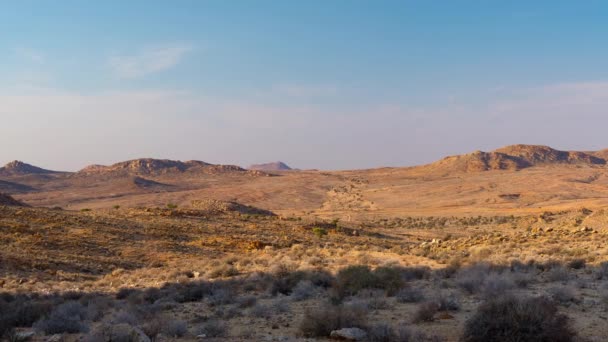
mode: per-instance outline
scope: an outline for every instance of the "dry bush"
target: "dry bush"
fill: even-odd
[[[364,289],[381,289],[385,291],[387,295],[391,296],[397,293],[404,285],[403,270],[398,267],[391,267],[385,266],[376,268],[373,272],[368,266],[360,265],[353,265],[345,268],[339,271],[336,277],[336,284],[335,288],[339,297],[342,298],[349,296],[355,295],[360,291]]]
[[[228,329],[225,323],[217,320],[209,320],[201,325],[195,329],[196,335],[204,335],[209,338],[213,338],[224,337],[227,335],[227,331]]]
[[[306,337],[328,337],[332,331],[344,328],[352,328],[354,327],[364,329],[367,318],[367,312],[363,309],[353,306],[340,306],[326,305],[314,309],[310,309],[306,311],[299,327],[299,333]]]
[[[575,289],[569,286],[562,286],[560,287],[555,287],[548,290],[549,293],[552,299],[558,303],[564,305],[569,305],[570,303],[574,303],[578,302]]]
[[[166,336],[170,337],[177,338],[185,336],[188,332],[187,324],[184,321],[176,319],[166,319],[161,327],[161,332]]]
[[[406,288],[402,288],[396,295],[396,298],[398,302],[403,303],[417,303],[423,301],[425,297],[424,296],[423,292],[419,289],[410,287],[404,287]]]
[[[311,298],[315,293],[315,287],[310,280],[303,280],[298,283],[293,289],[291,294],[291,298],[295,301],[302,301]]]
[[[389,325],[385,323],[380,323],[371,326],[367,331],[367,340],[370,342],[391,342],[398,341],[398,337],[396,333],[393,328]]]
[[[434,301],[429,301],[420,304],[417,309],[413,316],[412,321],[414,323],[429,322],[434,321],[434,315],[438,312],[439,308],[439,304]]]
[[[552,267],[546,272],[546,276],[548,281],[551,282],[565,282],[571,279],[571,275],[567,268],[564,267],[560,265],[554,267]]]
[[[570,327],[568,317],[558,313],[557,308],[550,300],[541,297],[535,298],[518,298],[511,296],[502,296],[483,303],[473,316],[469,318],[465,324],[464,331],[461,337],[462,342],[483,342],[487,341],[504,342],[532,341],[545,342],[567,342],[572,341],[575,335]]]
[[[438,311],[459,311],[461,306],[460,304],[460,300],[458,296],[454,291],[449,293],[441,293],[438,297],[433,300],[438,306]]]
[[[86,332],[88,329],[87,325],[83,322],[86,318],[86,308],[78,302],[74,301],[69,301],[58,306],[52,311],[48,317],[39,321],[34,324],[34,328],[38,331],[42,331],[46,334],[51,334],[74,333]]]
[[[586,263],[585,259],[574,259],[568,262],[568,267],[572,269],[576,269],[576,270],[585,268],[586,264]]]
[[[487,298],[493,297],[504,293],[516,287],[515,283],[512,278],[505,274],[491,274],[485,278],[483,282],[482,289],[483,295]]]
[[[254,306],[257,302],[257,298],[254,296],[244,296],[236,299],[236,303],[239,308],[248,308]]]
[[[10,332],[15,327],[29,327],[44,316],[51,312],[53,308],[53,303],[47,300],[38,301],[24,296],[13,297],[12,295],[4,294],[3,298],[0,302],[0,337],[6,333]]]
[[[465,291],[470,294],[474,294],[480,292],[483,286],[485,278],[487,277],[490,271],[488,265],[482,264],[475,264],[475,265],[460,269],[456,275],[456,284],[460,287]]]
[[[595,272],[596,278],[599,280],[604,280],[608,279],[608,262],[603,262],[599,264]]]

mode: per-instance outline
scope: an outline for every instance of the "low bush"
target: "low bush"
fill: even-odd
[[[495,274],[493,273],[484,279],[482,286],[482,291],[484,296],[488,298],[494,297],[502,294],[516,287],[514,281],[510,278],[508,274]]]
[[[371,270],[368,266],[360,265],[352,265],[354,266],[349,266],[339,271],[336,277],[336,289],[341,297],[356,295],[360,290],[368,288],[374,288],[376,285],[376,278]]]
[[[423,292],[417,288],[406,287],[402,289],[396,294],[396,298],[398,302],[403,303],[417,303],[423,301],[425,297],[424,296]]]
[[[429,301],[420,304],[417,309],[412,319],[412,323],[429,322],[434,321],[434,315],[438,312],[439,308],[439,304],[434,301]]]
[[[298,283],[293,289],[291,294],[291,298],[295,301],[300,301],[305,300],[310,298],[314,295],[315,291],[315,287],[310,280],[303,280]]]
[[[47,334],[78,333],[87,331],[88,329],[83,321],[86,319],[86,308],[78,302],[74,301],[69,301],[58,306],[53,310],[47,318],[40,320],[34,324],[34,328]]]
[[[177,338],[185,336],[188,332],[187,325],[185,321],[174,319],[168,319],[170,320],[165,320],[162,326],[161,331],[164,335],[170,337]]]
[[[568,262],[568,267],[572,269],[576,269],[576,270],[585,268],[586,264],[586,261],[583,259],[575,259]]]
[[[570,280],[571,276],[570,272],[564,267],[560,265],[559,266],[553,267],[549,269],[546,273],[547,280],[551,282],[565,282],[569,280]]]
[[[210,320],[200,325],[196,330],[196,335],[204,335],[209,338],[214,338],[225,337],[227,334],[227,327],[225,323],[215,320]]]
[[[567,342],[572,341],[575,335],[570,327],[568,317],[558,313],[557,308],[551,301],[543,297],[531,298],[518,298],[511,296],[502,296],[490,300],[480,305],[475,314],[466,321],[461,341],[466,342],[481,342],[485,341],[506,342],[527,341],[550,342]]]
[[[404,285],[403,270],[397,267],[379,267],[373,271],[368,266],[360,265],[353,265],[345,268],[339,271],[336,277],[336,285],[335,287],[339,297],[342,298],[355,295],[360,291],[364,289],[381,289],[385,291],[387,295],[391,296],[396,294]]]
[[[397,341],[398,336],[394,330],[391,326],[385,323],[382,323],[371,326],[367,331],[367,340],[370,342],[392,342]]]
[[[325,306],[307,310],[304,315],[299,327],[300,334],[306,337],[328,337],[332,331],[344,328],[358,328],[365,329],[365,325],[367,312],[354,306],[339,306],[327,305]]]
[[[562,286],[560,287],[556,287],[549,289],[549,293],[552,299],[558,303],[563,305],[567,305],[571,303],[577,303],[576,293],[575,289],[569,286]]]

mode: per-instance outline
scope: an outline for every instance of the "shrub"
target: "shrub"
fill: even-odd
[[[305,300],[311,298],[314,294],[315,290],[314,286],[311,281],[307,280],[303,280],[298,283],[293,289],[292,293],[291,294],[291,298],[295,301],[300,301]]]
[[[210,320],[200,325],[196,330],[196,335],[204,335],[207,337],[215,338],[220,337],[225,337],[227,333],[227,326],[222,322],[215,320]]]
[[[268,318],[272,317],[273,313],[273,309],[269,306],[262,304],[256,304],[255,306],[251,308],[250,313],[251,316],[255,317],[268,319]]]
[[[419,305],[414,315],[413,320],[412,318],[413,323],[428,322],[433,321],[435,314],[439,311],[439,306],[437,302],[433,301],[428,301],[430,302],[425,302]]]
[[[503,274],[501,275],[495,274],[491,274],[485,278],[482,287],[482,292],[485,297],[493,297],[504,293],[516,287],[513,280],[508,276]]]
[[[404,285],[404,281],[402,277],[402,269],[395,267],[377,267],[373,273],[376,279],[376,286],[386,291],[387,295],[392,296],[396,294]]]
[[[214,294],[212,287],[209,283],[203,282],[192,282],[186,284],[180,285],[174,288],[175,294],[175,301],[180,303],[201,301],[204,298],[213,294]]]
[[[428,277],[430,273],[430,268],[426,267],[406,267],[401,269],[402,279],[406,281],[419,280],[423,279]]]
[[[295,287],[300,281],[304,280],[306,276],[305,272],[299,271],[294,272],[290,272],[286,270],[279,269],[274,275],[274,279],[271,286],[270,290],[272,295],[276,295],[280,293],[286,295],[290,295]]]
[[[208,297],[209,304],[213,306],[220,305],[230,304],[234,302],[234,294],[232,290],[228,288],[218,288],[214,290],[213,290],[212,294]]]
[[[558,281],[564,282],[569,280],[570,278],[570,274],[568,270],[564,267],[560,265],[560,266],[553,267],[546,273],[547,275],[547,280],[551,282],[560,282]]]
[[[604,284],[603,286],[599,288],[599,295],[602,306],[603,304],[604,310],[608,310],[608,284]]]
[[[120,300],[128,298],[128,297],[136,292],[134,289],[128,288],[120,288],[116,294],[116,299],[118,299]]]
[[[385,323],[381,323],[372,326],[367,330],[368,342],[393,342],[397,340],[397,336],[393,328],[389,325]]]
[[[39,321],[33,326],[36,330],[41,331],[47,334],[78,333],[88,331],[87,326],[82,322],[86,317],[86,308],[78,302],[70,301],[56,307],[51,313],[48,318]]]
[[[416,303],[420,302],[425,299],[424,298],[422,291],[416,288],[407,287],[402,289],[396,294],[396,298],[398,302],[403,303]]]
[[[168,209],[176,209],[178,206],[176,204],[172,203],[169,203],[166,205]]]
[[[336,278],[336,290],[341,298],[351,295],[355,295],[360,291],[364,289],[372,289],[372,288],[385,290],[387,295],[394,295],[403,287],[404,283],[402,269],[393,267],[380,267],[373,271],[368,266],[360,265],[353,265],[345,268],[339,271]]]
[[[490,341],[503,342],[528,341],[551,342],[568,342],[573,340],[574,334],[570,328],[568,316],[558,314],[556,306],[549,300],[543,297],[518,299],[512,296],[503,296],[488,301],[481,305],[473,316],[466,321],[461,341],[466,342]]]
[[[578,270],[579,269],[585,268],[586,264],[586,261],[583,259],[574,259],[569,262],[568,265],[569,268]]]
[[[339,294],[343,297],[349,295],[355,295],[361,290],[367,288],[373,288],[376,283],[376,278],[368,266],[360,265],[352,265],[354,266],[349,266],[339,271],[336,278],[336,287]]]
[[[485,278],[489,275],[489,267],[484,264],[477,264],[475,265],[461,269],[456,276],[456,283],[466,292],[470,294],[474,294],[479,292],[482,289]]]
[[[243,297],[239,297],[236,301],[237,304],[239,308],[246,308],[251,307],[255,305],[257,301],[257,298],[254,296],[245,296]]]
[[[596,278],[599,280],[608,279],[608,262],[603,262],[597,267],[596,272]]]
[[[363,309],[358,308],[354,306],[335,306],[325,305],[327,306],[307,310],[304,315],[299,327],[299,332],[306,337],[328,337],[332,331],[344,328],[358,328],[365,329],[365,325],[367,312]]]
[[[439,311],[460,311],[460,302],[458,296],[454,293],[448,293],[450,294],[441,293],[434,301],[437,303]]]
[[[188,331],[186,322],[179,320],[175,320],[171,319],[166,321],[165,321],[161,329],[162,333],[167,336],[176,338],[185,336]]]
[[[326,230],[323,228],[318,227],[314,227],[312,230],[313,234],[320,238],[328,234]]]
[[[576,296],[576,291],[572,287],[566,286],[556,287],[549,289],[550,294],[552,299],[561,304],[566,305],[577,301]]]

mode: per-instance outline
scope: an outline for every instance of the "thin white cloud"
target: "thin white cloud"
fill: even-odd
[[[40,52],[30,48],[24,47],[17,47],[13,49],[14,54],[21,58],[33,63],[40,64],[44,63],[46,61],[46,57]]]
[[[320,85],[298,84],[282,84],[274,87],[273,93],[285,96],[294,97],[316,97],[333,96],[339,94],[339,88],[334,85]]]
[[[188,52],[192,51],[192,46],[188,45],[175,45],[163,47],[149,48],[136,54],[128,55],[111,56],[108,60],[108,65],[115,76],[122,78],[131,79],[144,77],[148,75],[170,69],[180,63]]]

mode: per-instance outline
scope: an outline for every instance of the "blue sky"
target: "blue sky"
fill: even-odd
[[[18,159],[50,168],[75,170],[92,163],[107,164],[131,158],[148,157],[204,160],[209,162],[241,164],[279,160],[301,168],[335,169],[411,165],[429,162],[449,154],[492,149],[508,144],[523,143],[545,144],[564,149],[598,149],[608,147],[604,131],[608,101],[608,24],[608,4],[604,1],[280,1],[26,1],[0,1],[0,145],[0,163]]]

